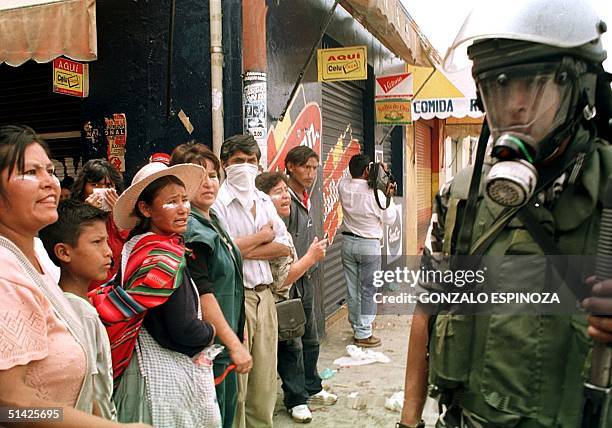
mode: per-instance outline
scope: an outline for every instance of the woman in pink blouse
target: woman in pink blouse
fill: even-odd
[[[43,227],[56,221],[60,189],[59,182],[55,176],[45,143],[29,127],[8,126],[0,128],[0,296],[0,400],[0,405],[15,409],[27,407],[63,407],[62,423],[46,421],[54,426],[77,427],[113,427],[122,425],[91,415],[93,403],[91,372],[83,345],[84,338],[80,320],[37,258],[34,248],[34,238]],[[34,412],[24,412],[26,417]],[[27,425],[30,420],[22,419]]]

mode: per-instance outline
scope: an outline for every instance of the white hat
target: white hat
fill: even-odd
[[[169,167],[160,162],[151,162],[139,170],[134,177],[130,186],[122,193],[117,201],[113,210],[113,217],[116,225],[121,229],[132,229],[136,224],[138,219],[134,214],[134,210],[137,201],[140,195],[148,185],[157,179],[166,176],[174,176],[181,180],[185,186],[188,197],[191,200],[200,188],[205,174],[205,170],[202,166],[193,164],[182,164]]]

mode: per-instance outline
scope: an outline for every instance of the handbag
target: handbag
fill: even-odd
[[[286,341],[304,336],[306,319],[301,297],[301,295],[296,287],[296,291],[299,297],[277,302],[276,306],[278,322],[278,341]]]

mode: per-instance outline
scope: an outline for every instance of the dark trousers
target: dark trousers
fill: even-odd
[[[216,386],[217,399],[220,410],[223,428],[232,428],[234,417],[236,412],[238,384],[237,383],[237,375],[235,370],[232,370],[219,385]],[[230,363],[229,361],[219,362],[213,362],[213,371],[215,378],[220,376],[225,370]]]
[[[291,298],[298,297],[294,287],[297,287],[302,296],[302,300],[306,317],[305,334],[300,338],[287,341],[280,341],[278,345],[278,372],[282,381],[282,387],[284,394],[284,403],[287,409],[300,405],[306,404],[310,396],[322,391],[322,382],[317,369],[317,363],[319,355],[319,340],[314,310],[314,290],[306,278],[301,278],[294,285],[291,291]]]

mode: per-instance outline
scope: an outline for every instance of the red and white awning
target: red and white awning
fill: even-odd
[[[59,56],[65,56],[78,61],[89,61],[97,59],[96,14],[96,5],[95,0],[0,0],[0,64],[4,62],[12,66],[18,66],[31,59],[41,63],[48,62]]]

